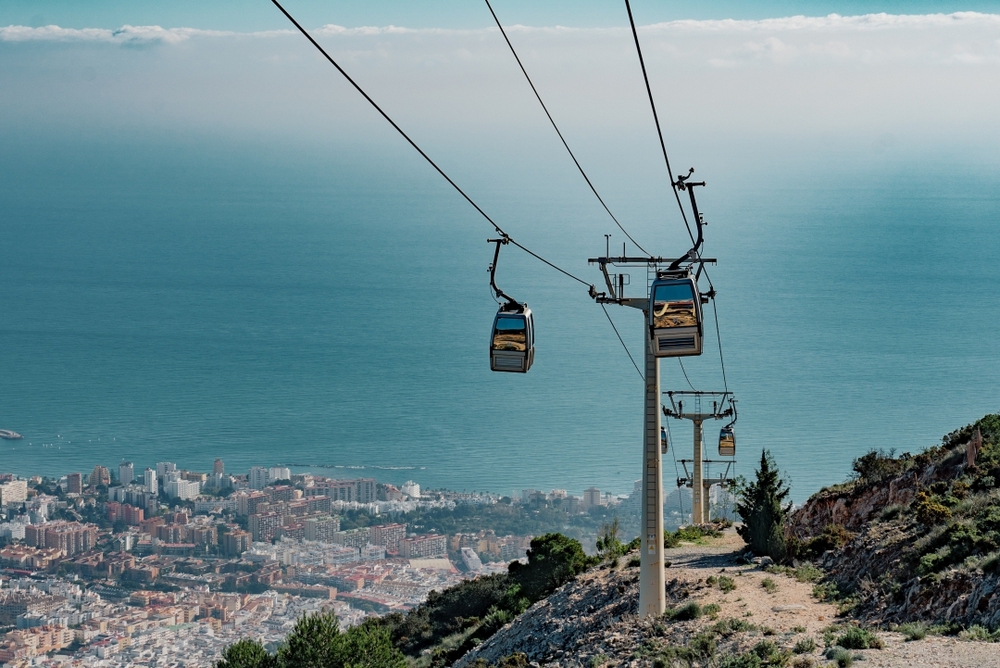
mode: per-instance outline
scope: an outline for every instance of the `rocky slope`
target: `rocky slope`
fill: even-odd
[[[744,667],[767,665],[802,667],[831,665],[824,650],[856,622],[838,616],[837,604],[820,602],[813,595],[815,571],[767,568],[739,562],[743,543],[730,531],[720,540],[668,550],[668,603],[672,612],[659,619],[641,620],[636,616],[638,568],[625,566],[594,568],[535,605],[455,663],[455,668],[546,666],[573,668],[663,666]],[[877,633],[885,648],[850,652],[873,668],[954,668],[970,666],[1000,666],[1000,645],[932,636],[917,642],[906,642],[899,633]],[[693,615],[694,603],[701,615]]]
[[[796,641],[819,637],[836,615],[836,606],[819,602],[811,596],[812,584],[766,572],[757,566],[736,563],[744,544],[730,529],[721,539],[711,540],[704,546],[687,545],[668,551],[667,605],[676,613],[659,619],[640,620],[635,613],[638,606],[638,567],[626,566],[627,558],[616,568],[603,567],[589,571],[538,603],[455,664],[456,668],[501,664],[505,658],[523,653],[525,661],[550,666],[619,666],[672,665],[674,660],[702,665],[746,653],[761,642],[772,643],[775,650],[790,652]],[[772,593],[761,585],[766,578],[774,583]]]
[[[858,480],[819,492],[794,514],[789,531],[802,542],[804,551],[826,551],[814,557],[836,587],[836,595],[856,605],[853,614],[869,622],[887,624],[918,620],[961,627],[980,625],[993,630],[1000,625],[1000,491],[995,486],[1000,477],[1000,416],[986,416],[983,420],[947,436],[942,445],[915,456],[893,457],[877,453],[858,465]],[[973,464],[968,462],[969,444],[978,429],[983,441]]]

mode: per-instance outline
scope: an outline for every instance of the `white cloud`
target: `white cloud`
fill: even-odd
[[[243,34],[261,36],[268,33],[241,33],[190,28],[172,28],[168,29],[158,26],[137,26],[125,25],[115,30],[99,28],[74,29],[51,25],[36,28],[11,25],[0,28],[0,41],[11,42],[42,41],[81,42],[104,42],[121,44],[136,43],[156,43],[175,44],[196,37],[231,37]],[[290,31],[280,31],[286,35]]]
[[[645,33],[687,32],[718,33],[833,31],[858,31],[895,29],[977,27],[1000,28],[1000,15],[971,12],[957,12],[952,14],[897,15],[882,13],[851,16],[832,14],[822,17],[797,16],[756,20],[678,20],[642,26],[638,29]],[[100,28],[72,29],[51,25],[37,28],[15,25],[0,28],[0,40],[7,41],[104,41],[108,42],[149,41],[176,43],[196,37],[225,37],[242,36],[265,37],[293,34],[291,29],[245,33],[187,28],[164,28],[160,26],[137,26],[125,25],[116,30]],[[328,23],[315,31],[319,35],[358,37],[389,35],[442,35],[457,36],[482,35],[497,32],[496,28],[473,29],[409,28],[398,26],[363,26],[351,28]],[[538,27],[517,24],[505,27],[509,32],[560,35],[608,35],[628,32],[624,27],[596,28],[579,28],[562,26]]]
[[[950,131],[978,137],[997,134],[994,111],[1000,104],[1000,88],[995,85],[1000,65],[1000,14],[957,13],[953,14],[791,17],[753,21],[675,21],[640,27],[647,67],[662,114],[684,124],[677,136],[750,137],[761,135],[891,133],[903,137]],[[0,115],[29,124],[48,117],[55,126],[86,118],[88,123],[207,127],[264,131],[287,126],[304,135],[386,136],[371,110],[292,27],[249,33],[125,25],[116,30],[10,26],[0,29],[0,50],[19,67],[0,68],[0,85],[13,93],[0,99]],[[405,127],[444,140],[529,131],[548,137],[545,121],[496,27],[472,30],[414,29],[397,26],[344,27],[330,24],[313,30],[313,34],[345,69]],[[577,137],[638,136],[648,130],[649,111],[629,28],[622,26],[604,28],[508,26],[509,34],[529,72],[563,129]],[[60,59],[40,57],[40,49],[22,49],[19,45],[33,41],[56,44],[74,56]],[[131,45],[161,48],[131,50]]]

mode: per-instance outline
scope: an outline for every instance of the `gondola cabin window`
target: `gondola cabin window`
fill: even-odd
[[[497,318],[492,344],[494,350],[503,351],[516,351],[523,352],[527,350],[527,335],[526,322],[523,316],[501,316]]]
[[[653,328],[662,329],[691,326],[697,326],[697,322],[695,295],[689,282],[678,283],[656,286],[653,302]]]

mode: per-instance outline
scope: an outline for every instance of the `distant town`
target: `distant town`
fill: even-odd
[[[8,666],[209,666],[225,646],[248,635],[276,646],[301,614],[332,609],[345,627],[356,624],[367,616],[409,610],[424,601],[430,591],[446,588],[467,578],[506,570],[509,562],[523,558],[534,535],[559,530],[591,546],[602,524],[616,516],[627,530],[638,523],[638,494],[618,498],[591,487],[580,498],[562,491],[523,490],[517,497],[423,489],[411,480],[398,487],[369,478],[337,479],[309,474],[293,474],[287,467],[253,467],[245,474],[229,474],[219,459],[210,473],[181,470],[168,461],[141,470],[124,460],[114,472],[99,464],[88,474],[76,472],[57,478],[0,474],[0,578],[0,662]],[[673,520],[681,523],[684,497],[674,493]]]

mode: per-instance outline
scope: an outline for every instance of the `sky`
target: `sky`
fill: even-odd
[[[74,0],[5,0],[0,6],[0,25],[16,24],[35,27],[50,24],[76,28],[136,25],[186,26],[218,30],[256,31],[281,27],[281,21],[269,1],[217,0],[208,3],[201,0],[108,0],[85,2]],[[997,2],[988,0],[914,0],[873,2],[869,0],[774,0],[755,2],[740,0],[703,0],[697,3],[659,0],[655,2],[636,2],[634,8],[638,22],[649,23],[680,19],[755,19],[797,15],[824,16],[829,14],[856,15],[875,13],[905,14],[948,13],[959,11],[995,12]],[[483,28],[492,24],[482,3],[465,0],[412,1],[290,0],[285,7],[308,25],[336,24],[351,27],[377,25],[395,25],[416,28]],[[583,0],[549,0],[543,3],[530,0],[508,0],[496,3],[496,9],[510,15],[511,22],[529,25],[557,25],[579,27],[626,26],[622,2]]]
[[[971,6],[936,2],[930,15],[928,3],[752,3],[756,16],[747,16],[746,3],[699,3],[695,11],[675,3],[636,3],[635,8],[654,89],[675,151],[684,151],[688,139],[697,137],[701,150],[780,151],[782,143],[836,152],[852,142],[895,150],[937,143],[987,153],[997,140],[996,108],[1000,108],[1000,14],[967,11]],[[269,3],[25,2],[6,0],[0,7],[1,111],[6,121],[0,132],[23,137],[195,134],[309,142],[396,142],[385,125]],[[459,159],[477,147],[505,153],[538,151],[537,138],[551,135],[484,5],[428,3],[317,3],[304,0],[288,6],[353,76],[403,124]],[[648,145],[650,116],[623,8],[614,3],[530,3],[501,1],[494,6],[556,116],[583,150]]]

